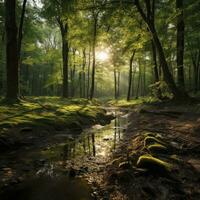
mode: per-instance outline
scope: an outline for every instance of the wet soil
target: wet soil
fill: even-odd
[[[69,132],[69,130],[55,130],[39,128],[25,127],[20,132],[20,142],[18,147],[16,146],[0,154],[0,199],[6,200],[17,199],[32,199],[36,200],[43,199],[66,199],[70,200],[83,199],[94,199],[96,187],[90,179],[92,173],[97,173],[103,170],[106,165],[109,161],[111,156],[116,149],[118,145],[123,138],[125,127],[127,119],[123,112],[110,109],[106,116],[116,116],[114,120],[109,125],[105,125],[96,124],[89,128],[85,128],[82,133],[74,131]]]
[[[35,139],[34,145],[27,145],[17,150],[10,151],[0,156],[0,188],[1,192],[0,199],[7,200],[14,199],[32,199],[36,200],[45,199],[70,199],[68,200],[85,199],[120,200],[133,199],[139,200],[150,199],[166,200],[175,199],[192,199],[196,200],[200,199],[200,114],[196,110],[188,109],[184,109],[184,106],[164,105],[137,106],[133,109],[125,108],[122,112],[111,109],[108,111],[114,112],[117,117],[107,126],[97,125],[85,130],[80,134],[60,132],[54,135],[50,134],[41,138],[42,143]],[[151,168],[137,165],[140,157],[147,154],[167,163],[171,166],[170,170],[163,171],[159,168]],[[165,152],[158,151],[154,152],[148,149],[146,142],[146,137],[154,137],[163,142],[169,151]],[[24,132],[25,135],[30,136],[28,127]],[[34,137],[32,139],[28,141],[34,141]]]
[[[135,199],[139,200],[150,199],[166,200],[173,199],[189,199],[196,200],[200,199],[200,118],[200,114],[190,109],[185,110],[184,106],[174,105],[167,106],[163,105],[159,106],[152,106],[138,107],[133,111],[131,112],[128,118],[129,123],[122,143],[117,152],[114,153],[113,160],[108,163],[104,171],[96,175],[99,179],[95,178],[95,174],[93,174],[93,179],[96,180],[99,190],[97,191],[98,199],[109,199],[114,200]],[[138,168],[138,161],[140,156],[143,155],[152,156],[170,164],[171,168],[169,171],[164,171],[154,165],[147,165],[142,168]],[[162,141],[166,145],[169,150],[168,152],[160,152],[162,151],[150,152],[145,143],[145,137],[155,137]]]

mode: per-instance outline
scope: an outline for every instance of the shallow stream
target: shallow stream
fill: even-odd
[[[25,152],[22,160],[17,161],[23,163],[25,159],[27,164],[32,164],[32,160],[37,159],[33,162],[38,162],[36,170],[29,170],[29,168],[23,172],[29,174],[29,178],[24,180],[20,183],[14,184],[14,186],[5,191],[0,196],[0,200],[79,200],[88,200],[92,199],[91,194],[91,189],[86,181],[82,177],[83,174],[99,170],[104,167],[109,160],[113,152],[117,151],[117,146],[123,139],[127,124],[127,114],[116,110],[109,110],[117,117],[109,124],[104,126],[96,125],[89,129],[85,129],[80,135],[67,135],[61,134],[56,136],[60,142],[55,142],[55,144],[48,146],[35,152]],[[17,169],[8,168],[12,172]],[[20,166],[18,162],[18,169]]]

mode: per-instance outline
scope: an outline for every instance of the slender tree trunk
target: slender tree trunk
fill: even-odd
[[[141,84],[140,85],[141,81],[141,64],[139,59],[139,69],[138,82],[136,90],[136,99],[137,99],[139,95],[139,91]]]
[[[19,86],[18,63],[18,55],[17,38],[17,34],[16,13],[16,0],[5,0],[5,17],[6,37],[6,57],[7,77],[7,86],[6,97],[9,99],[17,100],[19,95]]]
[[[200,65],[200,50],[198,50],[198,52],[196,52],[194,56],[192,53],[191,57],[193,66],[194,82],[194,92],[196,93],[198,90],[198,81],[199,83],[198,77]]]
[[[89,98],[89,94],[90,82],[90,72],[91,58],[91,46],[89,50],[88,63],[88,68],[87,79],[88,77],[87,82],[87,98]]]
[[[133,72],[133,61],[135,53],[135,50],[134,50],[130,59],[129,68],[129,77],[128,88],[127,101],[130,101],[131,91],[132,82]]]
[[[157,61],[157,55],[156,48],[153,41],[151,41],[152,49],[152,53],[154,65],[154,76],[155,82],[159,82],[159,75]]]
[[[121,97],[120,96],[120,80],[121,74],[118,68],[118,73],[117,86],[117,98]]]
[[[117,94],[117,74],[115,66],[114,68],[114,93],[115,99],[116,101],[118,97]]]
[[[143,95],[146,96],[146,63],[145,63],[143,71]]]
[[[154,43],[153,39],[151,42],[152,48],[152,53],[154,65],[154,79],[155,83],[159,82],[160,81],[158,68],[157,61],[157,55],[156,48],[154,44]],[[162,93],[160,88],[159,87],[156,91],[157,98],[161,99],[162,97]]]
[[[92,100],[94,96],[95,83],[95,79],[96,63],[96,44],[97,30],[98,16],[94,16],[94,28],[93,39],[92,54],[93,58],[92,67],[92,77],[91,84],[90,99]]]
[[[21,63],[21,50],[23,35],[23,30],[24,20],[26,8],[27,0],[24,0],[23,2],[21,15],[19,28],[18,37],[18,54],[19,70],[18,69],[19,77],[19,95],[21,92],[20,83],[20,79],[21,75],[20,77]]]
[[[176,0],[176,8],[180,13],[177,18],[177,70],[178,86],[183,90],[185,90],[184,71],[184,32],[185,26],[184,22],[183,9],[183,0]]]
[[[86,86],[85,81],[85,74],[86,60],[86,51],[84,48],[83,52],[83,56],[82,71],[82,77],[83,91],[83,98],[87,97],[86,96],[86,89],[85,84]]]
[[[20,60],[21,49],[23,36],[23,30],[24,20],[26,8],[27,0],[24,0],[23,3],[21,15],[19,28],[18,39],[18,59]]]
[[[132,79],[132,97],[136,96],[135,95],[135,83],[134,85],[135,81],[136,67],[133,72]]]
[[[74,97],[75,95],[75,80],[76,66],[76,49],[73,49],[73,67],[71,73],[71,97]]]
[[[79,90],[80,88],[79,93],[80,98],[84,97],[83,96],[83,91],[82,78],[82,73],[80,70],[79,75]]]
[[[160,64],[162,68],[164,79],[164,80],[167,84],[174,97],[174,99],[183,100],[189,99],[188,98],[188,96],[186,92],[179,89],[178,89],[170,72],[169,67],[167,63],[163,48],[159,38],[153,22],[146,17],[149,16],[145,14],[140,5],[139,0],[135,0],[135,4],[138,10],[138,11],[145,22],[148,26],[150,32],[152,36],[159,56]],[[151,12],[150,7],[150,1],[146,0],[145,0],[146,8],[147,8],[147,12]]]
[[[67,37],[68,33],[68,25],[65,21],[64,23],[59,17],[57,20],[60,26],[61,35],[62,39],[62,50],[63,66],[63,88],[62,95],[64,98],[68,98],[69,97],[68,86],[68,63],[69,53],[69,49]]]

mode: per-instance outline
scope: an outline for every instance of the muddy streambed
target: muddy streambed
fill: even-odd
[[[118,110],[108,110],[111,112],[117,117],[109,124],[104,126],[96,125],[83,131],[80,135],[72,134],[59,134],[55,135],[55,143],[43,146],[22,149],[17,151],[10,152],[0,156],[0,199],[3,200],[42,200],[46,199],[51,200],[69,200],[92,199],[90,183],[86,179],[88,180],[88,175],[103,169],[112,156],[113,152],[117,151],[117,146],[123,139],[127,124],[127,114]]]

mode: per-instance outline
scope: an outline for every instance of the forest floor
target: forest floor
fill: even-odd
[[[90,101],[83,99],[71,99],[65,100],[60,98],[42,97],[40,98],[30,98],[25,101],[22,101],[18,104],[8,105],[2,102],[0,106],[0,183],[0,193],[10,187],[22,182],[28,178],[26,177],[32,177],[42,168],[44,169],[44,173],[46,173],[44,168],[47,164],[47,160],[51,160],[51,157],[54,157],[57,152],[57,160],[61,157],[57,151],[54,155],[50,148],[56,145],[60,145],[59,148],[65,148],[64,144],[61,144],[65,141],[73,141],[75,137],[81,133],[83,129],[91,127],[92,125],[99,124],[104,125],[110,122],[114,117],[106,114],[106,110],[100,107],[100,104],[96,101]]]
[[[156,200],[187,199],[196,200],[200,199],[200,105],[185,105],[169,103],[153,103],[148,105],[142,105],[136,106],[129,114],[128,121],[129,121],[125,136],[114,156],[101,172],[91,174],[96,185],[98,185],[97,195],[97,199],[123,200],[134,199],[140,200],[149,199]]]
[[[112,117],[106,115],[106,110],[105,110],[99,106],[101,105],[94,101],[92,102],[88,100],[84,99],[71,99],[66,100],[60,98],[48,97],[29,98],[27,101],[22,101],[18,104],[8,105],[4,103],[0,104],[0,150],[7,150],[30,144],[37,138],[48,137],[52,131],[55,136],[56,134],[69,133],[78,134],[83,131],[83,129],[98,123],[103,125],[110,121]]]
[[[0,109],[0,192],[25,182],[27,192],[32,186],[28,187],[26,181],[29,177],[54,174],[81,178],[88,182],[80,187],[80,182],[74,187],[70,189],[73,194],[79,194],[77,198],[72,197],[71,199],[75,200],[86,195],[87,199],[91,199],[86,192],[91,193],[94,199],[113,200],[118,200],[135,199],[139,200],[150,199],[154,200],[187,199],[197,200],[200,199],[200,104],[188,105],[156,102],[153,100],[148,103],[143,103],[143,100],[132,101],[128,103],[125,101],[109,102],[107,109],[121,110],[124,115],[128,116],[128,122],[127,127],[115,150],[104,160],[94,159],[94,157],[86,155],[85,159],[82,155],[76,160],[66,161],[66,156],[59,153],[68,151],[66,144],[62,145],[63,141],[73,141],[73,135],[79,135],[82,130],[95,124],[105,125],[114,117],[107,114],[103,106],[96,101],[92,102],[82,99],[63,100],[58,98],[48,98],[35,98],[12,106],[1,104]],[[97,140],[95,144],[91,143],[88,148],[94,148],[94,145],[104,148],[105,143],[111,143],[110,139],[103,136],[100,145]],[[38,183],[34,181],[34,185],[39,185],[43,194],[46,189],[42,187],[47,183],[43,180]],[[75,145],[85,147],[87,139],[81,142],[79,139]],[[57,181],[52,179],[56,185],[66,190],[62,182],[61,187]],[[60,199],[66,199],[66,193],[65,192]],[[117,127],[111,127],[113,136],[113,131]],[[48,197],[40,196],[41,200]],[[61,189],[57,189],[61,195]],[[13,199],[14,195],[7,199]],[[56,149],[52,148],[56,144]],[[70,181],[70,185],[75,183]],[[10,194],[9,190],[5,194]],[[56,156],[56,162],[53,162]],[[61,148],[61,152],[57,147]],[[57,195],[54,199],[58,199]],[[84,188],[88,186],[91,188]],[[75,190],[79,192],[72,192]]]

